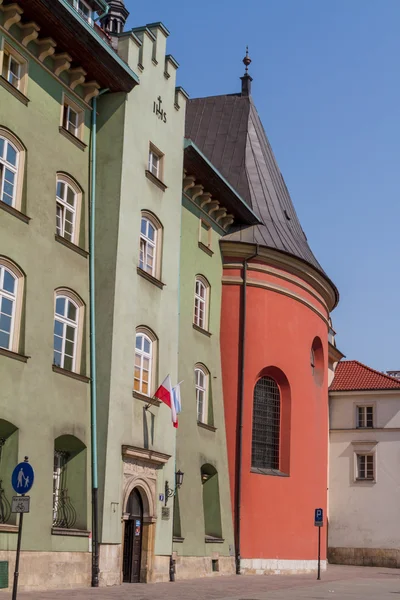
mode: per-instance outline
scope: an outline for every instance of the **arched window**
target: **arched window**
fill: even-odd
[[[56,197],[56,233],[60,236],[73,243],[79,246],[79,229],[80,213],[81,191],[72,179],[62,174],[57,174]]]
[[[23,287],[24,278],[22,272],[12,263],[4,258],[0,257],[0,347],[11,351],[18,352],[21,311]]]
[[[140,237],[140,247],[139,268],[160,280],[161,272],[161,262],[160,258],[161,250],[161,245],[162,227],[159,221],[150,213],[146,211],[142,211]]]
[[[80,356],[82,332],[83,304],[76,295],[66,290],[60,290],[56,292],[54,326],[54,352],[53,364],[58,367],[71,371],[78,372],[80,367]]]
[[[18,428],[13,424],[0,418],[0,524],[8,523],[11,524],[16,524],[16,514],[11,512],[11,502],[14,492],[11,486],[11,476],[14,468],[18,461]]]
[[[87,456],[86,447],[79,439],[72,435],[64,435],[57,438],[54,443],[53,491],[53,527],[67,529],[75,528],[85,530],[87,526],[87,484],[86,480],[87,464]]]
[[[207,423],[208,419],[208,400],[209,374],[203,366],[199,365],[195,367],[195,385],[196,395],[197,417],[197,421],[201,423]]]
[[[195,287],[194,310],[194,324],[204,330],[208,330],[208,318],[209,296],[210,288],[209,284],[205,278],[200,275],[197,275],[195,281]]]
[[[212,539],[222,539],[222,526],[219,488],[218,473],[214,466],[206,464],[201,467],[201,477],[203,496],[203,506],[204,516],[205,534],[206,540],[212,541]]]
[[[24,154],[22,144],[7,130],[0,127],[0,200],[6,204],[15,208],[20,209],[20,201],[23,165],[23,156]]]
[[[146,328],[138,328],[136,333],[135,356],[134,381],[134,391],[147,396],[151,396],[153,385],[155,366],[155,353],[156,337],[151,331]]]
[[[310,351],[311,369],[312,375],[316,384],[321,387],[324,379],[324,361],[323,348],[321,340],[319,337],[315,337],[313,341],[312,346]]]
[[[257,468],[279,470],[280,464],[280,431],[281,409],[281,401],[279,388],[275,380],[269,377],[262,377],[256,384],[254,390],[253,415],[252,440],[252,467]]]

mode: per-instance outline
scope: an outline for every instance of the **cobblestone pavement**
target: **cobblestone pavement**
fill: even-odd
[[[47,592],[19,593],[18,600],[221,600],[326,600],[394,600],[400,597],[400,570],[380,568],[330,566],[327,572],[322,574],[322,581],[317,581],[313,575],[294,576],[286,575],[227,577],[212,577],[174,583],[156,584],[127,584],[111,588],[68,590]],[[2,592],[0,596],[0,600],[10,600],[11,594]]]

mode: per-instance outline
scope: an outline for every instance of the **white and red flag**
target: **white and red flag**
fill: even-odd
[[[175,403],[173,397],[172,387],[170,375],[168,375],[164,380],[156,391],[154,397],[158,399],[165,404],[171,409],[171,416],[174,427],[177,428],[178,426],[178,421],[176,412]]]

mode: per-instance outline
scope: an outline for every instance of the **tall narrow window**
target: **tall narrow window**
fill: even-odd
[[[69,104],[64,104],[64,111],[63,124],[64,128],[77,137],[78,133],[78,114]]]
[[[11,351],[18,352],[19,333],[20,327],[23,284],[24,279],[22,274],[18,268],[9,261],[0,257],[0,347]]]
[[[208,312],[209,290],[209,286],[205,279],[201,276],[197,276],[195,282],[194,316],[194,324],[202,329],[207,330],[208,326]]]
[[[56,297],[54,325],[54,357],[53,361],[54,365],[70,371],[77,371],[77,359],[79,338],[78,340],[79,313],[82,309],[77,302],[65,295],[58,294]]]
[[[147,218],[142,216],[141,222],[140,245],[140,254],[139,267],[153,276],[156,277],[156,258],[157,236],[157,231],[153,223]]]
[[[87,483],[86,479],[87,467],[87,454],[85,445],[73,435],[66,434],[54,439],[53,496],[53,507],[52,511],[53,527],[67,529],[73,528],[85,530],[87,525]]]
[[[154,176],[160,179],[161,156],[151,147],[149,152],[148,169]]]
[[[58,235],[65,238],[69,241],[74,242],[75,238],[76,216],[77,210],[77,194],[73,188],[65,181],[58,179],[57,181],[56,196],[56,230]]]
[[[373,406],[357,406],[357,428],[373,428]]]
[[[254,390],[253,413],[252,444],[252,467],[257,468],[279,470],[280,450],[280,426],[281,404],[279,387],[273,379],[269,377],[262,377],[255,386]]]
[[[134,381],[134,391],[138,392],[145,395],[150,396],[151,390],[152,373],[153,351],[153,341],[149,336],[139,331],[136,335],[135,358]]]
[[[195,383],[196,395],[197,417],[197,421],[201,423],[207,423],[208,403],[208,374],[205,369],[200,367],[195,367]]]
[[[2,77],[8,81],[14,88],[18,89],[21,93],[26,94],[27,81],[28,63],[26,59],[12,46],[5,42],[4,41],[3,56],[3,62],[1,68]]]
[[[83,135],[84,111],[81,106],[65,95],[63,97],[61,119],[61,130],[65,130],[82,141]]]
[[[10,142],[7,138],[0,136],[0,200],[6,204],[15,207],[16,201],[16,190],[18,171],[18,163],[19,153],[15,145]]]

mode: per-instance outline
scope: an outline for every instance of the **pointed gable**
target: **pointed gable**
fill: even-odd
[[[330,392],[361,391],[386,390],[400,390],[400,380],[375,370],[357,361],[342,361],[337,366],[334,379],[329,389]]]
[[[263,223],[247,229],[238,228],[224,238],[228,240],[255,243],[290,254],[307,262],[325,275],[320,265],[312,253],[299,221],[287,188],[277,163],[251,96],[234,94],[194,99],[188,102],[186,121],[186,137],[191,138],[207,157],[246,201]]]

